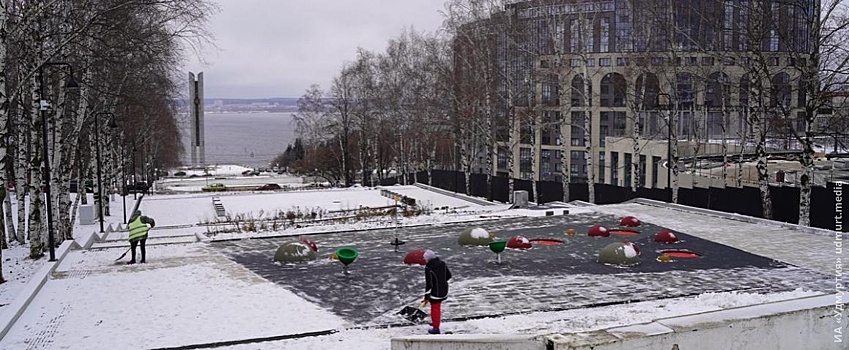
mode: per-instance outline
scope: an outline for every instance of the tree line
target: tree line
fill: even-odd
[[[489,183],[496,172],[508,178],[512,195],[513,179],[534,179],[540,167],[534,144],[544,143],[546,152],[559,151],[563,160],[559,175],[568,202],[570,181],[587,181],[591,203],[594,199],[593,185],[604,171],[623,175],[634,192],[641,184],[646,165],[637,160],[650,140],[668,140],[672,201],[676,202],[681,172],[694,173],[706,145],[715,140],[720,143],[722,161],[721,182],[741,184],[743,177],[742,163],[750,152],[756,165],[765,218],[771,217],[768,162],[770,149],[792,149],[800,166],[800,224],[808,225],[817,138],[832,135],[836,146],[844,136],[845,110],[849,56],[844,46],[849,22],[845,0],[803,0],[779,1],[717,0],[695,3],[660,0],[615,2],[605,1],[550,0],[507,1],[499,0],[450,0],[444,5],[444,25],[434,33],[407,30],[390,40],[383,53],[359,49],[355,61],[345,63],[327,90],[313,84],[298,101],[297,132],[304,154],[295,162],[297,170],[320,173],[329,180],[347,184],[373,185],[393,169],[400,175],[436,169],[450,169],[464,172],[467,184],[472,173],[485,173]],[[632,143],[633,157],[628,165],[605,162],[593,135],[622,137]],[[578,150],[586,170],[577,175],[564,164],[569,151]],[[593,124],[600,104],[613,120],[610,125]],[[679,157],[680,138],[689,140],[689,158]],[[619,71],[598,69],[592,65],[626,66]],[[615,56],[615,63],[600,61],[599,52]],[[615,31],[610,16],[618,16]]]
[[[31,258],[40,258],[48,248],[45,199],[51,199],[56,246],[72,236],[73,221],[79,204],[87,200],[84,194],[71,203],[70,186],[76,180],[78,193],[85,193],[85,184],[95,179],[99,153],[104,191],[99,196],[122,190],[127,183],[143,181],[154,176],[156,169],[179,165],[179,156],[182,151],[176,102],[181,94],[184,77],[177,69],[187,50],[194,50],[210,43],[211,36],[205,27],[208,19],[218,8],[205,0],[80,0],[76,1],[0,0],[0,153],[0,198],[6,211],[0,217],[0,245],[4,250],[10,244],[29,244]],[[44,174],[45,153],[51,173]],[[18,204],[14,214],[11,199],[13,194]],[[50,187],[43,186],[48,175]],[[108,201],[104,201],[105,210],[108,216]],[[0,282],[5,281],[0,269]]]

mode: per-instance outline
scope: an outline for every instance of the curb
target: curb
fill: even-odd
[[[419,183],[415,183],[414,186],[433,192],[455,198],[467,201],[478,205],[485,206],[489,206],[496,205],[496,203],[491,202],[467,196],[467,195],[452,192],[428,185]]]
[[[30,281],[21,291],[18,296],[9,306],[9,310],[0,314],[0,341],[6,336],[13,326],[37,295],[50,276],[71,249],[80,249],[79,244],[72,240],[66,240],[59,246],[55,252],[57,256],[54,262],[49,261],[36,271]]]

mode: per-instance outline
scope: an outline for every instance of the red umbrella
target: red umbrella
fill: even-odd
[[[418,250],[413,250],[408,252],[405,256],[403,262],[409,265],[413,264],[426,265],[426,262],[424,258],[424,254],[425,250],[421,249],[416,249]]]

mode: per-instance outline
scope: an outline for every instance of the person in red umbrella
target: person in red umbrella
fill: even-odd
[[[451,272],[447,266],[433,251],[428,249],[424,252],[423,257],[426,262],[425,269],[426,289],[424,297],[424,302],[429,302],[431,306],[431,327],[427,332],[431,334],[440,334],[441,304],[447,297],[448,291],[448,282],[451,277]]]

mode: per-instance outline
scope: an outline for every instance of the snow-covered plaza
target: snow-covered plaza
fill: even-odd
[[[789,225],[646,201],[600,206],[564,203],[513,210],[509,204],[489,203],[419,186],[311,190],[204,193],[190,191],[183,180],[180,194],[150,194],[141,201],[140,209],[158,222],[148,241],[146,264],[127,265],[116,260],[127,248],[120,197],[111,198],[112,215],[105,218],[108,233],[100,234],[98,225],[76,225],[74,246],[68,242],[57,250],[58,263],[25,259],[28,249],[17,245],[4,252],[3,269],[8,282],[0,285],[0,349],[158,349],[183,348],[268,349],[354,349],[501,348],[530,349],[563,348],[574,337],[590,338],[599,334],[641,333],[647,340],[660,333],[648,329],[698,315],[722,318],[731,325],[734,319],[757,319],[764,304],[780,314],[784,304],[794,310],[819,310],[839,296],[835,281],[835,236],[828,231],[796,228]],[[443,309],[444,329],[454,335],[426,335],[427,324],[414,324],[395,313],[403,307],[418,304],[425,286],[421,266],[402,263],[407,250],[433,248],[452,269],[451,290]],[[422,215],[396,218],[389,216],[288,225],[269,223],[274,212],[318,212],[327,217],[365,207],[388,207],[396,204],[386,191],[412,198],[427,211]],[[487,247],[460,246],[456,238],[469,227],[482,227],[502,241],[517,236],[563,244],[535,244],[528,250],[507,249],[498,257]],[[317,260],[285,266],[271,261],[280,243],[307,237],[318,245]],[[599,249],[624,239],[636,243],[640,250],[640,264],[630,268],[598,264]],[[615,230],[625,215],[633,215],[643,222],[636,235],[587,236],[588,228],[598,223]],[[836,349],[845,349],[845,343],[833,343],[834,327],[810,325],[798,338],[822,340]],[[354,247],[360,254],[344,275],[342,263],[329,257],[340,247]],[[698,252],[701,258],[658,261],[661,252],[671,247]],[[654,235],[665,228],[678,232],[680,241],[673,245],[654,242]],[[213,197],[225,207],[229,218],[240,217],[241,225],[217,217]],[[749,343],[739,343],[741,348],[758,348],[760,334],[754,329]],[[765,336],[784,330],[777,320],[775,330],[761,330]],[[288,182],[278,178],[256,178],[261,182]],[[389,243],[397,238],[405,243],[396,249]],[[260,229],[245,229],[247,222]],[[838,326],[847,329],[846,317]]]

